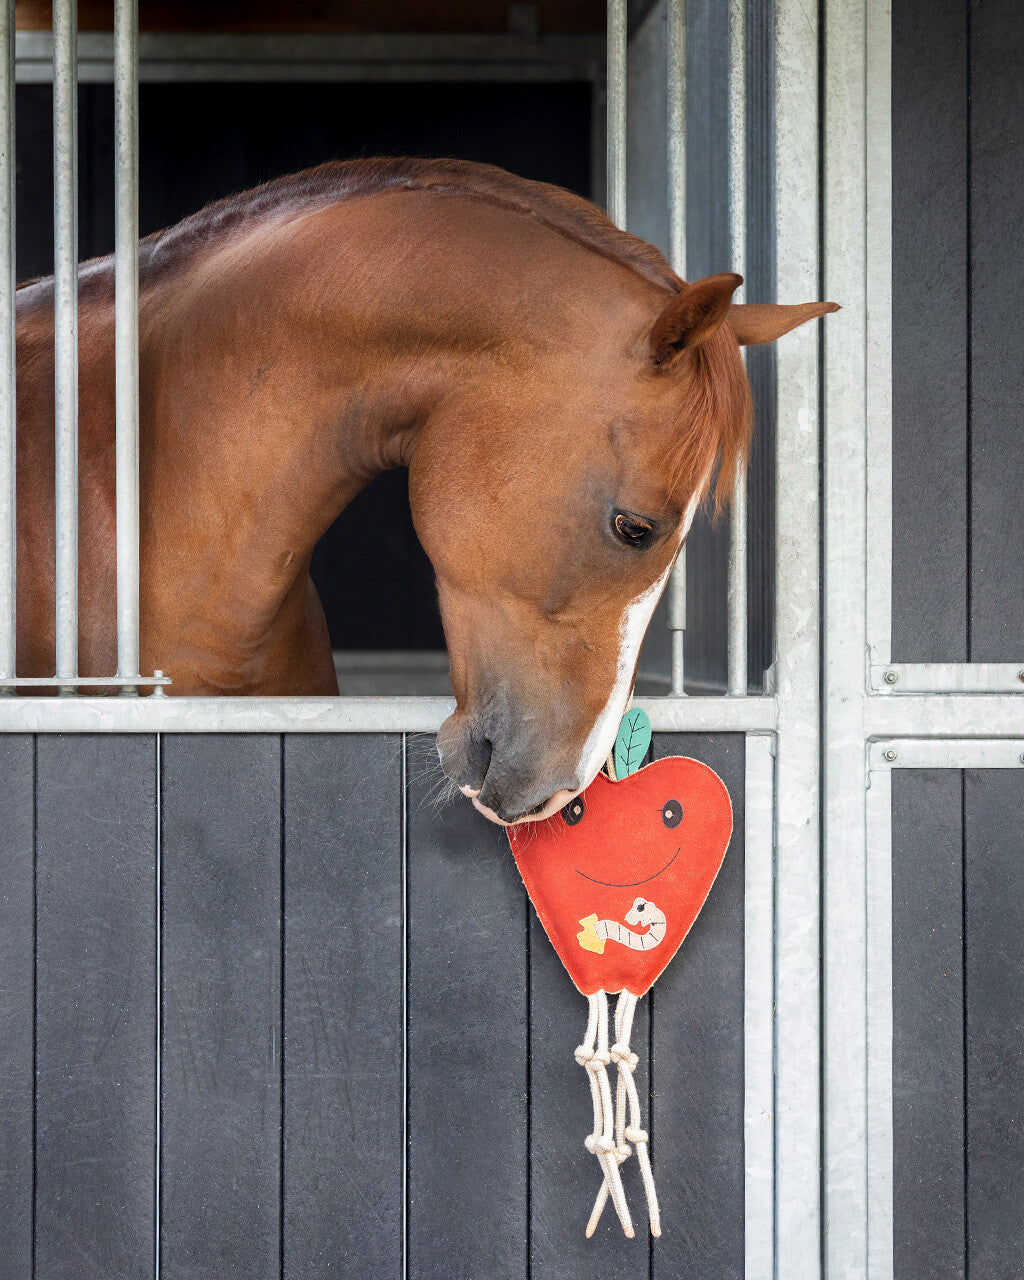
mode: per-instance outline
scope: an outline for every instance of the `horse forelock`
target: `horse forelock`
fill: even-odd
[[[717,470],[717,478],[701,497],[709,498],[716,517],[731,499],[738,469],[749,454],[752,426],[752,403],[748,379],[734,336],[727,324],[705,342],[688,353],[687,385],[676,416],[668,458],[670,491],[686,501]]]

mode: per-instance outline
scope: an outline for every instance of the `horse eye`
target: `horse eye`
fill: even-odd
[[[577,796],[563,807],[561,811],[562,816],[567,825],[572,826],[577,825],[584,818],[585,808],[584,803],[581,797]]]
[[[673,799],[666,802],[662,807],[661,815],[663,823],[666,827],[671,829],[677,827],[681,821],[683,816],[683,810],[681,805],[677,800]]]
[[[614,531],[619,540],[630,546],[639,546],[648,540],[653,530],[651,524],[640,517],[621,511],[615,511],[612,522]]]

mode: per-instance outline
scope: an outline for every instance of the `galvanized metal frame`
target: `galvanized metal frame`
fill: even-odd
[[[825,0],[824,245],[825,295],[842,300],[844,312],[825,328],[823,822],[824,1212],[829,1227],[823,1241],[826,1276],[887,1280],[893,1278],[892,983],[891,768],[1019,768],[1024,766],[1024,664],[903,664],[891,662],[892,459],[891,338],[891,22],[888,0]]]

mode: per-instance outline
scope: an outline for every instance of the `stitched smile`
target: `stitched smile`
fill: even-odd
[[[639,881],[622,883],[605,882],[598,880],[575,868],[576,873],[592,882],[608,887],[634,887],[648,882],[658,877],[672,865],[681,851],[680,845],[671,859],[657,872]]]

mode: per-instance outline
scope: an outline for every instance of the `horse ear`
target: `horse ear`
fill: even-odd
[[[742,277],[734,273],[724,273],[707,277],[685,286],[669,303],[655,322],[650,335],[651,356],[656,365],[664,366],[670,363],[685,349],[699,346],[719,328],[729,314],[732,294],[742,282]]]
[[[839,305],[832,302],[814,302],[794,305],[760,304],[732,304],[729,309],[730,324],[740,345],[758,345],[772,342],[805,322],[839,310]]]

